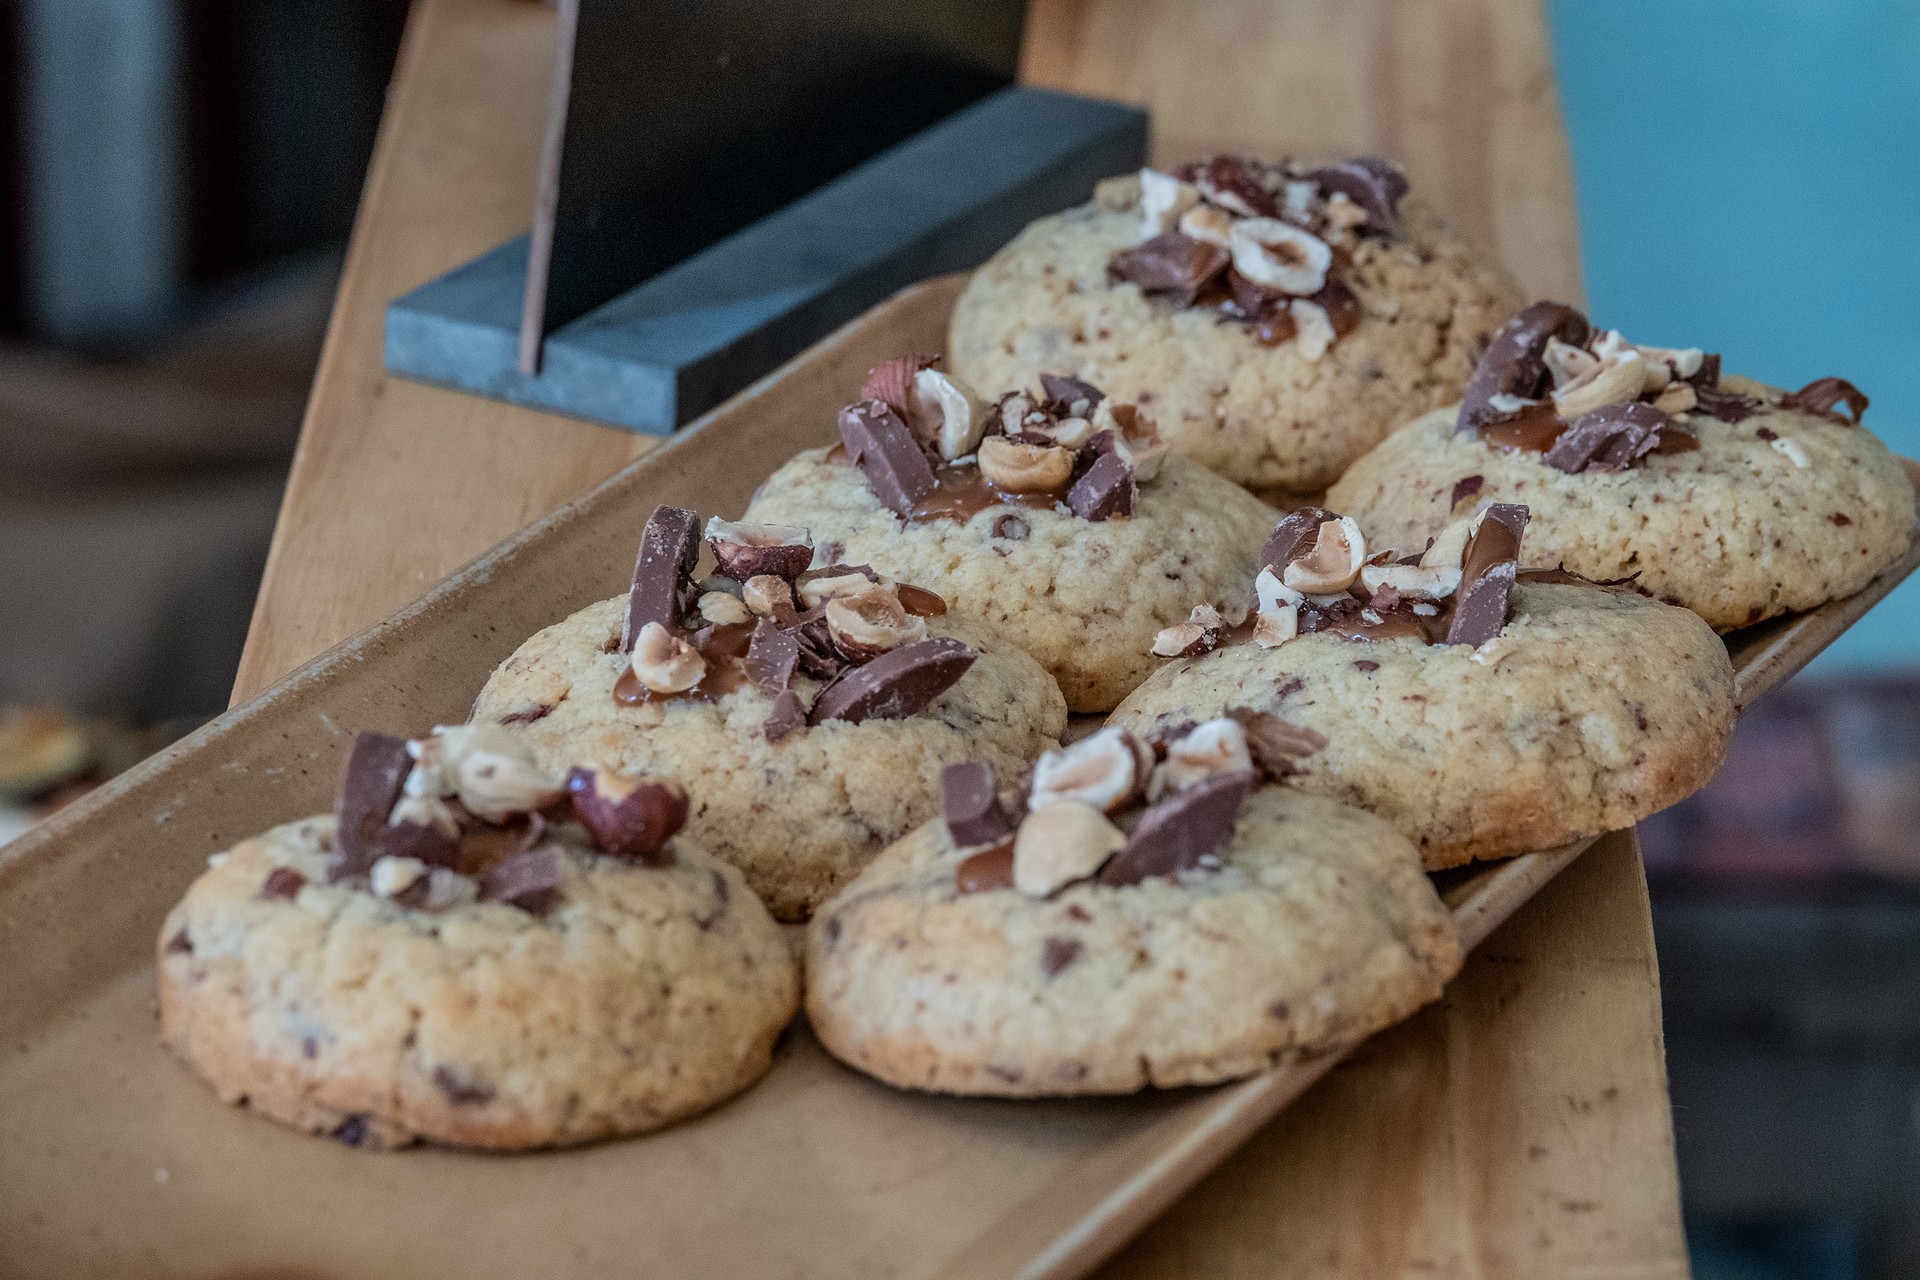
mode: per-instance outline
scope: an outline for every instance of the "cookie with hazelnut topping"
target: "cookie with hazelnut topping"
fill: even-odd
[[[1273,784],[1326,744],[1300,727],[1248,712],[1174,731],[1154,745],[1112,728],[1036,762],[1028,795],[994,793],[990,769],[959,767],[949,773],[946,815],[898,842],[816,913],[807,935],[807,1011],[823,1046],[850,1065],[899,1087],[947,1093],[1016,1096],[1107,1094],[1226,1081],[1374,1032],[1433,999],[1461,962],[1458,936],[1411,843],[1381,819],[1333,800]]]
[[[990,404],[919,358],[882,365],[841,416],[841,445],[802,452],[763,483],[746,514],[755,523],[804,526],[857,562],[940,593],[953,616],[990,626],[1035,657],[1054,676],[1074,712],[1105,712],[1153,669],[1150,646],[1158,631],[1184,614],[1193,595],[1243,594],[1253,570],[1249,545],[1276,513],[1251,494],[1178,456],[1167,456],[1149,415],[1081,380],[1045,374],[1031,387],[1008,391]],[[941,388],[940,395],[889,401],[903,366],[914,366],[913,385]],[[959,414],[967,429],[946,431]]]
[[[567,778],[538,769],[500,730],[469,725],[413,741],[365,733],[355,742],[335,813],[279,826],[216,856],[164,922],[157,945],[161,1039],[227,1101],[352,1147],[386,1148],[421,1140],[504,1150],[571,1144],[649,1130],[705,1109],[747,1087],[769,1068],[773,1043],[798,1006],[799,978],[781,932],[735,868],[703,851],[681,831],[689,797],[671,782],[577,769]]]
[[[1397,423],[1460,396],[1482,343],[1524,301],[1513,282],[1447,232],[1390,161],[1362,156],[1316,167],[1221,156],[1165,172],[1151,170],[1101,183],[1091,203],[1035,222],[975,272],[953,313],[947,345],[952,374],[979,387],[1025,385],[1041,373],[1072,374],[1153,414],[1170,448],[1243,485],[1303,494],[1321,490]]]
[[[1598,579],[1633,577],[1640,590],[1694,610],[1721,632],[1851,595],[1907,552],[1915,530],[1915,494],[1900,460],[1861,422],[1868,399],[1844,379],[1822,378],[1793,393],[1721,372],[1717,353],[1635,345],[1561,304],[1542,301],[1515,318],[1483,356],[1464,402],[1411,421],[1362,458],[1329,491],[1328,499],[1385,542],[1416,547],[1453,519],[1497,502],[1525,502],[1533,513],[1528,538],[1534,560]]]
[[[1234,707],[1267,712],[1325,738],[1326,747],[1299,760],[1288,785],[1357,805],[1387,818],[1417,843],[1429,869],[1546,848],[1632,824],[1702,787],[1725,755],[1735,718],[1733,671],[1726,648],[1698,615],[1635,593],[1628,584],[1597,584],[1557,568],[1534,569],[1528,508],[1498,502],[1406,553],[1372,545],[1354,520],[1320,508],[1303,508],[1282,520],[1264,546],[1249,621],[1180,652],[1117,708],[1109,723],[1147,740]]]
[[[697,558],[649,551],[678,541],[655,533],[694,527],[690,513],[662,507],[650,518],[630,593],[592,605],[531,637],[491,675],[474,706],[474,724],[497,726],[552,770],[577,761],[676,780],[699,798],[686,817],[689,837],[740,868],[777,919],[799,920],[892,840],[936,812],[938,772],[947,764],[981,756],[1009,768],[1053,743],[1065,726],[1066,709],[1055,682],[1032,658],[997,633],[950,610],[940,595],[845,558],[807,526],[768,520],[711,520],[703,527],[717,573],[699,577]],[[624,652],[621,641],[635,618],[644,619]]]

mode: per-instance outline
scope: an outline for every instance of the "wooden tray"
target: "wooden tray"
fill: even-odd
[[[507,1158],[428,1149],[380,1157],[296,1134],[220,1103],[155,1044],[151,950],[160,919],[213,852],[274,823],[327,808],[345,746],[358,728],[406,732],[461,719],[488,672],[531,632],[624,586],[643,518],[661,500],[735,515],[760,479],[795,450],[827,440],[838,408],[871,365],[904,350],[938,349],[958,281],[946,278],[907,290],[707,417],[701,424],[478,560],[399,613],[328,652],[256,699],[69,807],[0,853],[0,1153],[0,1273],[40,1276],[405,1276],[732,1275],[754,1272],[842,1277],[1077,1276],[1109,1254],[1339,1059],[1328,1053],[1234,1085],[1103,1100],[1020,1102],[942,1099],[894,1092],[837,1065],[797,1026],[765,1083],[729,1105],[660,1134],[576,1151]],[[1915,568],[1913,551],[1858,596],[1733,637],[1743,705],[1785,680]],[[1591,841],[1450,875],[1446,895],[1470,944],[1478,944]]]

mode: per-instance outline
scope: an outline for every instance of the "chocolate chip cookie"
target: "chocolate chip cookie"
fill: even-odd
[[[1219,157],[1165,173],[1150,171],[1103,183],[1090,204],[1033,223],[975,273],[952,315],[948,353],[953,374],[978,388],[1023,386],[1045,371],[1083,378],[1153,415],[1173,449],[1242,485],[1309,493],[1322,489],[1396,424],[1459,397],[1482,345],[1524,299],[1510,279],[1450,235],[1427,206],[1405,196],[1406,179],[1388,162],[1365,156],[1315,168]]]
[[[1054,676],[1073,712],[1107,711],[1152,671],[1151,639],[1199,597],[1243,593],[1255,567],[1251,550],[1276,513],[1246,491],[1177,456],[1166,456],[1150,416],[1078,380],[1046,375],[1032,388],[1012,390],[990,405],[936,369],[919,367],[914,381],[942,388],[942,397],[914,398],[888,387],[892,371],[908,361],[881,368],[841,417],[842,445],[802,453],[769,477],[745,513],[748,521],[806,527],[849,559],[938,591],[955,616],[988,626],[1034,656]]]
[[[808,931],[807,1008],[817,1035],[834,1056],[895,1086],[949,1093],[1018,1096],[1116,1093],[1232,1080],[1312,1051],[1353,1042],[1430,1002],[1460,964],[1459,938],[1409,842],[1383,820],[1335,801],[1271,784],[1297,750],[1312,750],[1295,726],[1250,713],[1200,726],[1154,750],[1114,729],[1040,761],[1029,796],[1002,796],[984,764],[949,771],[945,821],[924,826],[893,846],[817,914]]]
[[[217,856],[167,918],[158,941],[161,1035],[170,1049],[212,1083],[224,1100],[355,1147],[388,1148],[420,1139],[499,1150],[564,1145],[648,1130],[702,1110],[747,1087],[769,1068],[773,1042],[798,1005],[799,975],[781,933],[737,872],[675,832],[688,802],[670,783],[576,771],[569,792],[487,732],[462,728],[415,743],[369,734],[357,741],[337,812],[283,825]]]
[[[1545,848],[1633,823],[1703,786],[1723,758],[1735,719],[1733,672],[1725,647],[1697,614],[1557,569],[1521,570],[1526,507],[1499,503],[1448,526],[1421,557],[1379,556],[1354,520],[1311,507],[1287,516],[1269,541],[1245,623],[1189,623],[1159,647],[1180,654],[1117,708],[1110,723],[1150,740],[1235,707],[1270,712],[1325,738],[1324,747],[1299,762],[1288,783],[1378,813],[1417,841],[1428,869]]]
[[[1382,545],[1419,549],[1449,521],[1497,502],[1523,502],[1530,507],[1529,558],[1597,579],[1626,579],[1660,599],[1691,608],[1721,632],[1853,594],[1907,551],[1914,527],[1914,493],[1900,461],[1859,422],[1867,398],[1843,380],[1828,377],[1790,393],[1720,372],[1719,355],[1633,345],[1562,304],[1538,302],[1506,327],[1481,361],[1465,403],[1415,419],[1357,462],[1329,491],[1328,503],[1351,514]]]
[[[934,813],[941,766],[978,755],[1010,768],[1053,743],[1065,727],[1066,708],[1054,680],[1016,645],[948,609],[939,595],[889,578],[865,564],[813,563],[816,548],[805,529],[711,521],[706,529],[720,573],[699,580],[700,528],[691,512],[663,506],[649,520],[629,593],[590,606],[528,639],[488,680],[473,709],[474,723],[500,725],[550,769],[578,762],[679,780],[696,797],[686,829],[694,843],[739,867],[777,919],[798,920],[892,841]]]

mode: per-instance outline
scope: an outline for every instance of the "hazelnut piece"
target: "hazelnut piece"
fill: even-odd
[[[1420,558],[1419,564],[1420,568],[1462,568],[1466,544],[1477,521],[1471,518],[1451,522],[1442,529],[1433,543]]]
[[[1166,759],[1158,765],[1152,776],[1149,799],[1156,801],[1165,796],[1212,777],[1235,773],[1251,773],[1254,768],[1244,728],[1232,718],[1221,717],[1198,724],[1184,736],[1168,744]]]
[[[765,573],[791,579],[807,569],[813,557],[812,539],[805,528],[731,522],[714,517],[706,524],[705,537],[713,549],[721,574],[740,582]]]
[[[1021,823],[1015,837],[1013,857],[1014,888],[1027,896],[1044,898],[1068,884],[1092,875],[1127,842],[1124,834],[1095,807],[1075,800],[1058,800],[1032,811]]]
[[[1156,657],[1190,657],[1211,651],[1218,645],[1223,621],[1216,609],[1209,605],[1194,606],[1187,621],[1164,628],[1157,634],[1151,650]]]
[[[1201,193],[1198,187],[1162,172],[1144,168],[1139,172],[1140,194],[1140,207],[1143,218],[1142,237],[1148,239],[1174,229],[1183,215],[1200,203]]]
[[[1011,493],[1038,493],[1058,490],[1066,485],[1072,476],[1073,454],[1066,448],[1018,443],[999,437],[989,437],[981,442],[978,455],[980,472],[998,488]]]
[[[1383,564],[1364,566],[1359,578],[1370,595],[1384,587],[1391,587],[1404,597],[1431,601],[1443,599],[1453,594],[1461,582],[1462,570],[1457,566],[1436,565],[1431,567],[1409,565]]]
[[[1602,405],[1636,400],[1647,387],[1649,365],[1636,351],[1626,350],[1604,359],[1553,393],[1556,414],[1569,420]]]
[[[927,638],[925,619],[909,614],[894,592],[871,588],[863,594],[836,596],[825,602],[825,617],[833,645],[851,661],[862,662],[894,648]]]
[[[682,786],[669,779],[647,779],[607,769],[573,768],[566,781],[575,815],[588,830],[597,846],[608,855],[658,866],[670,864],[672,855],[661,853],[670,839],[683,827],[688,813],[688,798]]]
[[[1295,327],[1295,344],[1301,355],[1309,361],[1319,361],[1337,338],[1337,332],[1325,307],[1305,299],[1294,299],[1289,305],[1289,312]]]
[[[751,613],[758,616],[772,616],[779,606],[791,607],[793,603],[793,594],[791,586],[786,580],[774,575],[756,575],[746,580],[742,588],[742,602]]]
[[[1306,595],[1325,595],[1345,591],[1357,578],[1367,558],[1364,535],[1352,517],[1343,517],[1319,523],[1314,545],[1308,552],[1286,564],[1281,578],[1285,585]]]
[[[1305,599],[1300,593],[1285,585],[1269,566],[1263,567],[1255,582],[1257,614],[1253,636],[1254,642],[1262,648],[1276,647],[1298,635],[1298,607]]]
[[[985,413],[968,390],[941,371],[927,367],[914,375],[907,397],[906,421],[917,437],[933,442],[941,458],[951,461],[972,452],[979,442],[984,431]]]
[[[699,614],[705,622],[716,625],[743,624],[750,622],[753,615],[741,598],[727,592],[711,591],[700,596],[697,606]],[[758,575],[765,578],[770,575]]]
[[[1045,752],[1034,765],[1029,804],[1035,810],[1059,800],[1075,800],[1110,813],[1142,793],[1151,753],[1123,729],[1109,726],[1066,748]]]
[[[656,622],[648,622],[636,639],[631,664],[635,676],[649,691],[659,694],[681,693],[694,687],[705,676],[705,660],[693,646],[673,634]]]
[[[1298,227],[1275,217],[1242,218],[1231,226],[1230,245],[1234,268],[1243,276],[1257,284],[1299,297],[1314,295],[1324,287],[1333,252],[1325,242]]]
[[[818,608],[833,598],[860,595],[879,589],[891,588],[888,582],[877,582],[861,573],[844,573],[801,581],[798,585],[798,594],[802,605],[808,609]]]
[[[1204,204],[1186,211],[1180,218],[1178,226],[1180,233],[1190,238],[1225,249],[1231,249],[1232,216],[1220,210]]]

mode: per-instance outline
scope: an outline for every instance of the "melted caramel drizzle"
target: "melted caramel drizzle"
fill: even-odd
[[[1507,452],[1543,453],[1550,450],[1570,424],[1555,413],[1550,401],[1541,401],[1522,410],[1514,418],[1481,424],[1479,437],[1491,447]],[[1677,424],[1675,430],[1661,430],[1653,454],[1677,454],[1701,448],[1697,434]]]
[[[981,512],[1000,506],[1020,506],[1038,509],[1051,509],[1064,498],[1065,489],[1036,493],[1011,493],[999,489],[983,476],[976,465],[943,466],[935,470],[936,487],[932,493],[915,504],[908,523],[924,523],[949,518],[964,523]]]
[[[955,878],[957,892],[967,894],[1014,887],[1013,870],[1014,841],[1011,836],[996,845],[966,858],[956,867]]]
[[[707,665],[702,679],[689,689],[678,693],[656,693],[642,684],[629,665],[616,681],[612,695],[617,703],[628,706],[679,699],[703,702],[715,702],[749,683],[744,664],[754,626],[750,624],[725,624],[712,627],[697,647]]]

